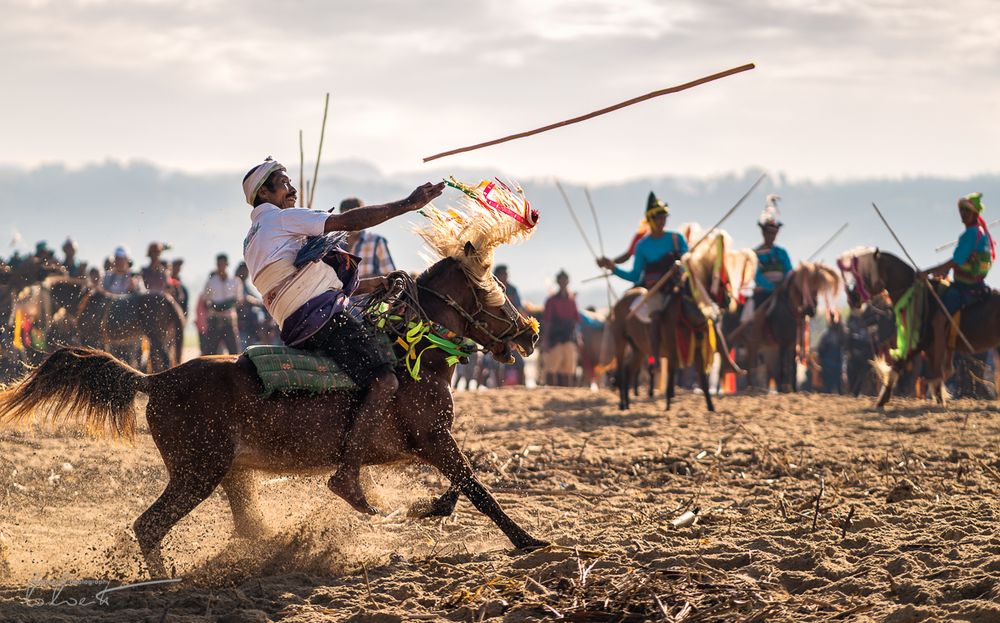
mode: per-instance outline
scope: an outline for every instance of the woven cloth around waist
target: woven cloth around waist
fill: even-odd
[[[296,269],[291,259],[279,259],[264,267],[255,277],[253,281],[258,290],[264,293],[264,304],[268,311],[281,328],[286,318],[310,300],[327,291],[338,291],[343,289],[343,284],[334,269],[322,261],[312,262]]]

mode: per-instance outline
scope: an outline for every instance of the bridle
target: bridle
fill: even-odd
[[[414,322],[431,325],[439,325],[442,332],[453,333],[445,327],[430,320],[419,301],[418,291],[426,292],[440,300],[462,318],[463,324],[461,330],[452,334],[459,339],[466,339],[473,329],[486,339],[483,341],[475,340],[478,352],[492,352],[501,348],[508,342],[512,342],[529,332],[536,333],[532,323],[521,326],[519,322],[521,315],[506,296],[501,309],[503,316],[498,315],[483,305],[475,287],[466,275],[465,281],[477,306],[471,313],[461,306],[451,295],[443,294],[433,289],[415,282],[408,274],[402,273],[391,278],[387,296],[381,299],[389,303],[388,308],[379,313],[390,315],[404,315],[399,318],[403,330]],[[496,333],[490,329],[488,323],[489,319],[497,320],[504,324],[502,330]],[[391,324],[384,327],[392,330]]]
[[[855,284],[854,291],[859,297],[862,303],[869,303],[872,298],[871,294],[866,290],[864,279],[859,269],[859,257],[856,255],[852,255],[850,263],[845,263],[839,258],[837,262],[838,267],[844,279],[845,285],[847,282],[847,274],[851,275]],[[872,284],[874,288],[876,284]]]
[[[435,296],[459,315],[464,321],[463,329],[458,333],[468,336],[470,328],[476,330],[490,341],[487,345],[480,342],[481,352],[491,352],[498,347],[502,347],[508,342],[512,342],[529,332],[535,333],[531,323],[520,326],[518,322],[521,318],[520,314],[506,296],[501,309],[503,316],[498,315],[485,307],[470,279],[466,276],[464,281],[472,293],[472,297],[476,305],[476,309],[471,314],[449,295],[444,295],[431,288],[417,284],[419,290]],[[505,326],[499,334],[494,333],[489,327],[487,322],[480,318],[483,316],[502,322]]]

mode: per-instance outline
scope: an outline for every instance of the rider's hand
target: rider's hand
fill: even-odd
[[[608,270],[614,270],[614,262],[606,257],[602,257],[597,259],[597,264],[600,268]]]
[[[441,195],[446,184],[442,182],[435,184],[428,182],[418,187],[407,197],[406,202],[411,211],[419,210],[436,198]]]

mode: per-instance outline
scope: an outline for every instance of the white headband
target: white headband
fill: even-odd
[[[252,169],[250,174],[246,178],[243,183],[243,188],[247,203],[252,206],[260,188],[267,180],[274,171],[279,170],[283,168],[281,164],[275,161],[269,156],[265,161]]]

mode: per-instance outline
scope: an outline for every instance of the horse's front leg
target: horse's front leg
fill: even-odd
[[[888,403],[892,396],[894,386],[906,364],[906,360],[900,360],[893,363],[889,370],[881,374],[883,382],[883,387],[876,404],[877,408],[883,408]]]
[[[699,383],[705,397],[708,411],[714,412],[714,407],[710,390],[708,374],[706,370],[706,364],[704,360],[703,341],[708,338],[705,334],[701,334],[701,336],[696,340],[695,363],[699,377]]]
[[[441,431],[433,434],[427,444],[418,450],[417,454],[420,458],[438,469],[451,481],[452,485],[462,492],[478,510],[489,517],[504,533],[516,548],[524,550],[535,549],[549,544],[530,535],[505,513],[497,501],[476,477],[470,465],[449,431]]]

